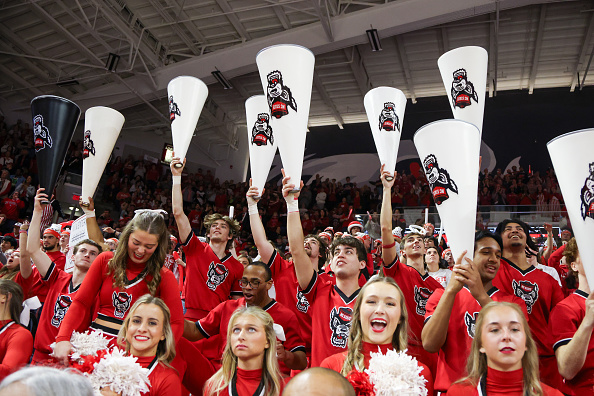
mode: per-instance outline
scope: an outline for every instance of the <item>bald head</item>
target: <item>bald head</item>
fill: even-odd
[[[347,379],[340,374],[330,369],[318,367],[314,367],[303,371],[289,381],[282,394],[284,396],[300,396],[304,395],[315,396],[324,396],[328,395],[341,396],[355,396],[354,389]]]

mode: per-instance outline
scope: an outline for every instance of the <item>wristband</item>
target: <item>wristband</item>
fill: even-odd
[[[259,213],[258,209],[257,204],[253,204],[249,205],[248,203],[248,214],[250,215],[255,214],[259,214]]]
[[[291,201],[287,201],[287,213],[299,212],[298,201],[298,199],[294,199]]]
[[[396,243],[395,240],[394,242],[388,245],[382,245],[382,246],[384,249],[388,249],[394,247]]]
[[[172,176],[173,185],[181,185],[181,175],[177,176],[173,175],[175,176]]]
[[[95,211],[96,210],[91,210],[93,211],[83,209],[83,211],[87,218],[95,217],[96,216]]]
[[[19,230],[19,233],[23,233],[28,234],[28,231],[26,230]]]

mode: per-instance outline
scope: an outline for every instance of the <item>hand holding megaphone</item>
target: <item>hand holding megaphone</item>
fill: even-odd
[[[40,187],[37,191],[34,200],[34,212],[35,210],[39,211],[43,211],[43,207],[49,203],[48,195],[45,192],[44,194],[45,188]]]
[[[249,183],[250,187],[246,193],[246,198],[248,205],[251,204],[255,204],[257,203],[264,193],[265,189],[262,189],[262,191],[260,194],[258,187],[253,185],[252,183],[252,179],[250,177]]]
[[[380,171],[380,178],[382,182],[384,189],[392,190],[391,189],[394,184],[395,180],[396,172],[392,175],[392,173],[386,169],[386,164],[382,164]]]
[[[186,160],[184,157],[183,163],[179,157],[175,157],[175,153],[173,153],[174,156],[171,161],[170,166],[172,174],[172,176],[181,176],[184,168],[185,166]]]

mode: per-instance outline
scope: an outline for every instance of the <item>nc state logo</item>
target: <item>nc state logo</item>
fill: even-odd
[[[581,191],[581,214],[584,221],[587,217],[594,219],[594,162],[589,164],[589,169],[590,173]]]
[[[35,147],[35,151],[38,152],[46,147],[46,146],[50,148],[52,147],[53,142],[48,129],[43,122],[43,117],[40,115],[36,115],[33,120],[34,143]]]
[[[88,158],[91,153],[94,157],[95,155],[95,150],[93,141],[91,139],[91,132],[92,131],[88,130],[84,132],[83,149],[83,159],[84,159]]]
[[[426,288],[414,286],[414,300],[416,303],[416,313],[419,315],[424,316],[426,312],[426,305],[428,298],[432,295],[432,291]]]
[[[424,170],[430,185],[434,199],[436,204],[439,205],[449,198],[448,189],[457,194],[458,194],[457,184],[451,179],[447,170],[439,167],[435,155],[429,154],[423,161]]]
[[[228,275],[229,271],[224,265],[220,264],[215,264],[214,261],[210,263],[207,273],[207,286],[210,290],[215,291],[217,287],[223,283]]]
[[[310,305],[307,299],[300,290],[297,290],[296,299],[297,299],[296,306],[296,307],[300,312],[307,313],[308,310]]]
[[[180,110],[178,106],[174,101],[173,96],[170,96],[169,99],[169,105],[170,121],[172,121],[174,120],[176,115],[179,116],[181,116],[181,114]]]
[[[346,348],[349,333],[351,324],[352,314],[352,309],[348,307],[333,307],[330,316],[330,328],[332,331],[331,340],[331,344],[336,347],[342,348]]]
[[[274,141],[272,129],[269,124],[269,115],[265,113],[259,113],[257,119],[254,124],[252,131],[252,144],[259,146],[264,146],[268,144],[269,141],[272,145]]]
[[[395,111],[395,107],[394,103],[388,102],[384,103],[384,107],[381,112],[379,118],[379,130],[391,131],[398,130],[400,133],[400,128],[399,119]]]
[[[532,308],[538,299],[538,293],[539,289],[538,284],[527,281],[523,281],[517,282],[516,280],[512,280],[512,285],[515,295],[519,297],[526,303],[527,309],[528,314],[531,314]]]
[[[132,296],[124,292],[118,292],[114,291],[112,295],[112,301],[114,308],[114,314],[116,318],[124,319],[126,313],[130,307],[131,304]]]
[[[288,114],[288,107],[292,108],[295,111],[297,111],[297,105],[289,87],[284,86],[281,71],[273,71],[266,76],[268,81],[267,92],[267,99],[270,109],[271,116],[272,116],[278,119]]]
[[[453,79],[451,91],[452,101],[454,107],[464,108],[467,106],[471,105],[471,99],[478,103],[478,95],[475,90],[472,82],[467,80],[467,73],[465,69],[457,69],[453,74]]]
[[[478,316],[479,312],[475,312],[472,314],[467,313],[469,312],[465,312],[464,319],[468,335],[472,338],[474,339],[475,335],[476,320]]]
[[[54,306],[54,314],[51,320],[51,325],[57,328],[60,326],[61,322],[64,318],[72,302],[71,298],[66,295],[60,295],[56,302]]]

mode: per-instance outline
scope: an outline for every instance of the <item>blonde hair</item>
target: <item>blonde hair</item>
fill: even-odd
[[[475,334],[471,347],[470,354],[467,361],[467,368],[468,376],[455,382],[457,383],[467,381],[476,386],[480,380],[481,377],[487,373],[487,357],[485,353],[480,352],[482,342],[481,341],[485,316],[493,309],[499,307],[504,307],[514,310],[519,318],[525,333],[526,339],[526,351],[522,358],[524,394],[532,396],[542,396],[543,392],[540,384],[539,375],[538,354],[537,347],[523,312],[517,304],[508,302],[497,302],[493,301],[482,308],[476,321]]]
[[[150,294],[154,295],[161,280],[160,271],[164,263],[167,252],[169,235],[163,215],[150,211],[146,211],[137,214],[126,226],[122,232],[118,245],[114,253],[113,258],[109,260],[107,275],[113,274],[113,285],[115,288],[122,289],[126,286],[126,270],[128,258],[128,243],[130,236],[134,231],[141,230],[153,235],[157,235],[157,248],[145,264],[145,269],[148,280],[146,281]]]
[[[372,285],[378,283],[385,283],[394,287],[397,291],[400,301],[401,316],[400,321],[395,330],[392,339],[392,345],[397,352],[405,350],[408,345],[408,316],[403,293],[393,278],[380,275],[374,275],[361,289],[354,305],[348,341],[348,350],[347,355],[340,373],[345,376],[354,368],[360,371],[364,371],[364,356],[362,352],[363,346],[363,330],[362,330],[360,309],[363,302],[366,290]]]
[[[271,316],[260,308],[256,306],[245,306],[236,310],[230,318],[227,330],[227,342],[222,356],[221,367],[205,384],[206,394],[208,396],[218,395],[226,388],[230,385],[232,380],[236,373],[238,364],[238,358],[233,352],[231,344],[231,338],[233,327],[238,318],[242,316],[251,316],[259,320],[265,329],[267,341],[269,346],[264,352],[262,375],[265,387],[265,396],[279,396],[281,388],[281,375],[276,354],[276,336],[273,326],[274,322]]]
[[[205,226],[207,236],[206,237],[207,242],[210,242],[210,237],[207,235],[210,234],[210,229],[213,223],[218,220],[222,220],[226,222],[229,228],[229,236],[235,237],[239,232],[241,227],[238,221],[234,219],[232,219],[228,216],[224,216],[218,213],[214,213],[205,217],[203,222],[204,228]],[[227,250],[231,249],[233,242],[232,238],[227,242],[226,247]]]
[[[130,351],[130,344],[126,342],[127,332],[130,322],[130,321],[138,307],[143,304],[152,304],[158,306],[161,310],[163,314],[163,330],[164,340],[160,340],[158,344],[156,356],[158,361],[169,367],[175,357],[176,353],[174,336],[171,326],[171,315],[169,309],[162,299],[153,296],[149,294],[145,294],[138,299],[133,305],[123,322],[118,334],[117,340],[119,344],[125,344],[125,349],[128,354]]]

